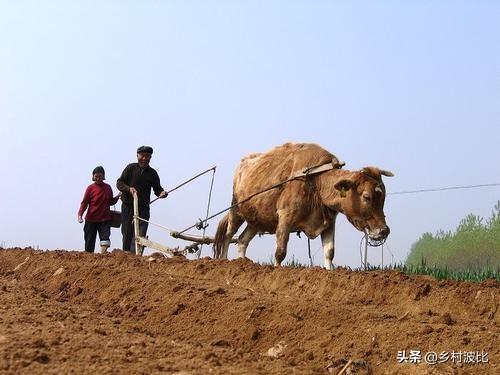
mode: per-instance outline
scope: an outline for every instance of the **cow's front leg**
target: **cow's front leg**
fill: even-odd
[[[321,237],[322,245],[324,253],[324,267],[329,270],[332,269],[332,264],[334,256],[335,250],[334,240],[335,238],[335,225],[337,213],[333,217],[331,225],[321,233]]]

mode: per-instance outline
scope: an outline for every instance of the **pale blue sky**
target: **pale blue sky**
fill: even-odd
[[[6,247],[34,245],[44,249],[83,249],[82,226],[76,222],[76,212],[95,165],[104,165],[108,181],[116,192],[115,181],[127,163],[134,161],[136,147],[145,143],[155,148],[152,162],[167,189],[214,165],[218,165],[211,212],[219,211],[230,203],[233,172],[240,158],[248,153],[263,151],[287,141],[319,143],[345,161],[349,170],[373,165],[393,171],[397,177],[385,181],[389,192],[427,188],[500,182],[500,2],[492,1],[46,1],[0,0],[0,134],[4,157],[4,171],[0,186],[0,240]],[[387,243],[396,260],[403,260],[421,233],[453,229],[468,212],[487,217],[500,196],[500,187],[387,197],[385,213],[392,232]],[[152,205],[152,220],[172,229],[183,229],[204,215],[210,180],[208,176]],[[342,217],[338,222],[335,264],[358,266],[360,234]],[[267,261],[274,252],[274,238],[256,238],[249,247],[248,257]],[[307,241],[293,239],[288,252],[303,261],[307,260]],[[168,233],[152,228],[150,238],[170,246],[185,245],[168,237]],[[322,264],[319,239],[312,242],[316,263]],[[121,234],[113,229],[111,247],[121,247]],[[372,249],[369,260],[376,264],[380,259],[380,249]],[[212,221],[207,233],[213,234],[218,220]]]

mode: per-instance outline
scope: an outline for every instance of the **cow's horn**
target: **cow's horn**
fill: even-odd
[[[392,177],[395,175],[392,172],[384,170],[380,170],[381,175],[383,175],[388,177]]]
[[[345,162],[341,161],[336,161],[338,162],[333,162],[333,163],[334,168],[341,169],[344,165],[345,167]]]

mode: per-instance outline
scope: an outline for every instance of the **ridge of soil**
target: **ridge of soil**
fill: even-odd
[[[64,251],[38,251],[31,249],[0,249],[0,373],[59,374],[73,373],[188,374],[329,374],[369,374],[500,374],[499,281],[490,280],[479,283],[436,280],[430,276],[406,275],[396,271],[364,272],[339,269],[328,271],[318,268],[279,268],[254,264],[249,259],[225,260],[202,259],[189,261],[181,257],[167,259],[158,254],[148,257],[138,257],[116,250],[106,255]],[[488,352],[488,363],[473,364],[445,362],[435,365],[397,362],[397,353],[403,350],[420,350],[422,354],[429,352]]]

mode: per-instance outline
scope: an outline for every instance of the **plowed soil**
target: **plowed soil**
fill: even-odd
[[[106,374],[285,374],[500,374],[499,283],[493,280],[477,283],[442,281],[423,276],[408,276],[395,271],[379,272],[362,272],[343,269],[328,271],[317,268],[277,268],[255,264],[248,260],[217,261],[208,258],[192,261],[179,257],[167,259],[161,256],[137,257],[117,250],[105,255],[63,251],[37,251],[30,249],[1,249],[0,254],[0,373],[53,374],[85,373]],[[418,350],[424,356],[428,352],[451,354],[447,361],[444,354],[440,364],[427,364],[422,357],[421,363],[398,362],[398,351]],[[451,357],[452,352],[481,353],[481,363],[470,363],[460,356]]]

